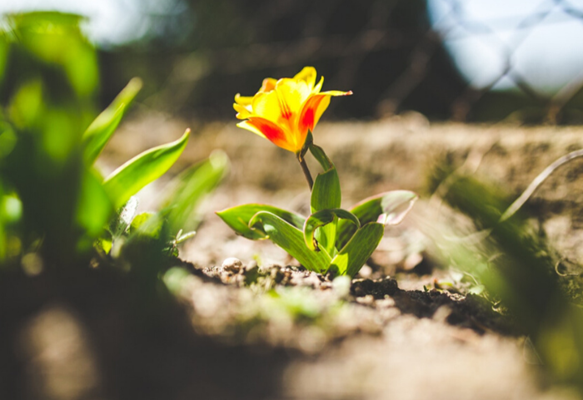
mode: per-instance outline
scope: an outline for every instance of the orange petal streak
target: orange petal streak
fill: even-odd
[[[325,95],[314,95],[306,102],[303,108],[298,122],[299,124],[299,131],[303,133],[303,132],[308,130],[312,131],[320,116],[326,108],[328,104],[321,104],[324,100],[328,99],[327,103],[329,103],[329,96]],[[322,111],[318,114],[317,112],[320,107],[320,105],[324,106]]]
[[[274,123],[266,119],[258,117],[250,117],[247,122],[252,125],[264,134],[266,138],[279,147],[280,147],[289,151],[295,152],[299,151],[294,144],[289,142],[284,131],[280,127]]]

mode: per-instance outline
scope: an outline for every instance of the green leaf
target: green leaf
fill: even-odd
[[[260,211],[249,221],[249,227],[253,229],[257,229],[269,236],[268,238],[295,258],[305,267],[310,270],[317,272],[323,272],[327,271],[330,261],[330,257],[325,251],[315,252],[311,251],[305,246],[303,234],[301,230],[295,227],[276,215],[265,211]]]
[[[167,171],[176,161],[183,151],[188,141],[190,130],[187,130],[181,138],[176,141],[150,149],[133,158],[117,169],[104,181],[104,187],[112,199],[116,208],[121,207],[129,198],[135,194],[145,186],[157,179]]]
[[[328,169],[334,168],[334,164],[332,162],[325,153],[323,149],[320,147],[312,143],[310,143],[309,148],[310,151],[314,157],[320,164],[324,170],[325,171],[330,170]]]
[[[363,200],[353,207],[350,211],[359,218],[361,225],[364,225],[370,222],[375,222],[379,221],[388,225],[394,225],[400,222],[411,208],[418,197],[414,192],[403,190],[397,190],[382,193]],[[337,246],[342,247],[348,242],[356,230],[354,226],[346,221],[340,221],[338,227]]]
[[[360,228],[360,222],[356,216],[348,211],[341,209],[332,209],[328,210],[321,210],[311,215],[306,221],[304,225],[304,237],[306,246],[313,251],[318,250],[317,243],[314,237],[316,229],[331,223],[339,219],[344,219],[353,223],[356,228]],[[328,249],[326,249],[329,254],[332,254]]]
[[[77,223],[83,228],[83,235],[81,240],[78,244],[78,250],[89,249],[94,240],[103,233],[114,210],[110,200],[107,194],[96,176],[88,171],[84,174],[82,181],[79,200],[76,212],[76,217]]]
[[[312,191],[311,200],[311,210],[314,212],[326,209],[340,208],[341,204],[341,195],[339,178],[335,167],[321,174],[316,177]]]
[[[146,222],[152,218],[155,218],[156,214],[157,213],[151,212],[143,212],[139,214],[138,214],[132,219],[130,227],[130,232],[134,232],[140,229]]]
[[[130,233],[129,237],[133,238],[137,236],[145,236],[157,239],[159,238],[163,228],[164,221],[162,217],[158,213],[152,212],[144,212],[139,214],[134,217],[130,226]]]
[[[386,225],[395,225],[399,224],[411,209],[418,198],[417,194],[413,192],[405,190],[394,190],[386,193],[382,198],[381,205],[383,212],[382,217],[380,222]]]
[[[254,229],[249,229],[249,222],[256,214],[263,211],[271,213],[275,215],[299,229],[303,229],[305,218],[298,214],[269,205],[259,204],[245,204],[220,211],[215,213],[238,234],[249,239],[256,240],[266,239],[266,233],[259,230],[258,228]]]
[[[84,158],[87,165],[92,165],[95,161],[117,128],[124,114],[127,110],[142,86],[142,81],[138,78],[133,78],[106,109],[92,122],[83,135],[84,153]]]
[[[311,204],[312,213],[326,209],[340,208],[341,204],[341,192],[339,179],[337,171],[334,165],[324,152],[320,147],[312,144],[309,149],[324,169],[324,172],[319,174],[316,178],[312,191]]]
[[[335,166],[320,147],[313,144],[309,148],[312,153],[324,169],[325,171],[317,176],[313,186],[311,198],[311,212],[314,213],[318,211],[329,209],[339,209],[341,205],[341,189],[338,174]],[[316,240],[331,254],[335,254],[336,250],[335,246],[337,227],[337,219],[330,222],[316,232]]]
[[[5,214],[4,205],[5,199],[3,185],[0,179],[0,265],[4,261],[7,252],[6,239]]]
[[[374,222],[370,222],[357,230],[350,240],[333,259],[330,264],[330,269],[334,269],[341,275],[355,276],[375,250],[383,236],[384,230],[384,225]]]
[[[199,222],[195,217],[196,208],[204,197],[215,189],[226,175],[229,168],[229,160],[226,154],[221,151],[214,151],[208,159],[188,169],[177,178],[178,183],[166,200],[162,202],[164,209],[162,213],[166,215],[170,226],[170,232],[175,234],[181,229],[188,230],[192,230],[196,228]]]

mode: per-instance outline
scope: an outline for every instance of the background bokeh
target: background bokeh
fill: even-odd
[[[354,90],[355,96],[332,104],[326,118],[333,119],[385,117],[410,110],[418,111],[433,120],[488,121],[509,120],[528,123],[583,123],[583,73],[583,0],[320,0],[316,2],[304,0],[115,0],[76,2],[69,0],[3,0],[0,12],[52,9],[80,13],[89,17],[85,30],[99,47],[102,72],[102,103],[107,104],[131,77],[137,75],[144,79],[143,104],[154,109],[202,121],[231,119],[234,115],[231,106],[234,93],[253,94],[265,76],[281,77],[293,75],[305,65],[313,65],[326,78],[325,89]]]

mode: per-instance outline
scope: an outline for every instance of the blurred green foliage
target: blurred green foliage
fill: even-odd
[[[0,264],[18,268],[23,255],[37,252],[47,270],[61,270],[84,263],[99,253],[110,261],[114,259],[111,253],[115,239],[143,234],[159,243],[151,249],[171,248],[170,252],[160,250],[160,255],[177,254],[176,245],[192,235],[182,234],[180,225],[194,216],[193,206],[219,183],[228,168],[228,161],[224,155],[196,166],[179,178],[177,186],[190,188],[187,193],[171,191],[166,200],[164,213],[156,214],[139,228],[130,231],[135,214],[126,207],[116,217],[116,211],[141,189],[164,174],[183,152],[189,137],[189,130],[177,141],[148,150],[122,165],[108,177],[103,177],[93,164],[115,131],[127,109],[141,88],[141,80],[133,79],[108,107],[95,118],[95,103],[99,80],[95,48],[84,37],[79,27],[82,17],[53,12],[37,12],[6,16],[0,37]],[[150,257],[149,262],[155,266],[156,257]],[[150,228],[154,221],[159,225],[156,229]],[[180,214],[168,210],[181,209]]]
[[[583,394],[583,310],[569,299],[559,284],[555,266],[561,259],[557,251],[551,247],[544,236],[528,222],[526,216],[519,213],[501,223],[500,218],[510,203],[506,194],[472,177],[450,175],[446,194],[442,196],[451,207],[470,217],[479,232],[460,240],[447,239],[460,235],[439,228],[440,232],[434,238],[449,263],[459,269],[471,274],[486,287],[488,296],[510,313],[528,336],[543,366],[558,383],[575,385]]]

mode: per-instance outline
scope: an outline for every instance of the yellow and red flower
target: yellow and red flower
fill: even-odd
[[[351,95],[353,92],[332,91],[320,92],[323,84],[323,79],[316,85],[316,70],[312,67],[305,67],[292,78],[284,78],[277,80],[268,77],[264,80],[262,86],[254,96],[244,97],[239,94],[235,96],[234,108],[237,112],[236,118],[245,120],[236,125],[255,133],[267,139],[282,148],[297,154],[302,150],[309,131],[313,131],[321,116],[329,105],[331,96],[340,96]]]

